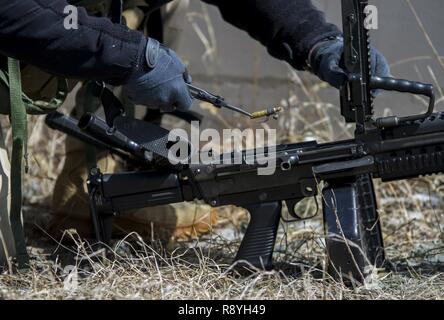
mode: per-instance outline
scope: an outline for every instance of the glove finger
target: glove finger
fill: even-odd
[[[345,72],[342,68],[339,67],[339,60],[335,58],[331,59],[328,59],[328,63],[326,67],[321,66],[321,69],[328,70],[322,78],[322,79],[326,81],[335,88],[340,89],[340,87],[344,85],[347,80],[347,76]]]
[[[372,71],[372,75],[380,77],[389,77],[391,76],[390,72],[390,68],[388,62],[383,54],[379,52],[376,48],[372,48],[371,51],[371,59],[372,63],[371,67]],[[383,91],[384,90],[372,90],[372,95],[375,97],[379,96]]]
[[[386,60],[385,56],[380,53],[376,48],[372,48],[371,54],[372,58],[372,74],[381,77],[389,77],[390,75],[390,68],[387,60]]]
[[[193,99],[184,81],[178,79],[174,87],[175,97],[175,107],[179,110],[183,111],[187,111],[191,108],[193,103]]]
[[[185,69],[185,71],[183,75],[183,76],[185,83],[190,84],[192,83],[192,78],[187,69]]]

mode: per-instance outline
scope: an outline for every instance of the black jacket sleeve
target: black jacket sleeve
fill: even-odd
[[[219,9],[224,19],[235,26],[248,32],[249,35],[258,40],[267,47],[270,54],[275,57],[289,62],[292,66],[298,69],[303,69],[310,50],[318,41],[331,36],[335,36],[341,34],[337,27],[326,22],[323,13],[315,8],[310,0],[202,0],[208,3],[216,5]]]
[[[107,18],[90,17],[84,9],[78,7],[79,19],[79,29],[66,30],[63,26],[66,16],[63,12],[68,4],[66,0],[2,0],[0,4],[0,52],[34,65],[54,74],[72,78],[83,79],[102,80],[115,84],[123,84],[128,76],[143,63],[143,54],[146,43],[145,37],[139,31],[132,31],[123,26],[113,24]],[[336,27],[326,23],[323,14],[314,7],[309,0],[203,0],[218,6],[223,16],[227,21],[244,30],[265,45],[274,57],[288,61],[294,68],[302,69],[309,51],[313,44],[325,37],[339,33]]]
[[[89,16],[83,8],[78,8],[78,29],[67,30],[64,26],[64,21],[67,16],[63,11],[68,4],[65,0],[4,0],[0,2],[0,52],[6,55],[14,57],[54,74],[72,78],[83,79],[102,80],[117,84],[123,83],[128,76],[137,68],[141,62],[142,53],[146,45],[146,40],[142,33],[130,30],[123,26],[113,24],[109,19]]]

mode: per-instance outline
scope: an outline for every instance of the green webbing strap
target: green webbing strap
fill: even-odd
[[[94,82],[89,82],[85,84],[86,88],[84,96],[84,113],[90,112],[91,113],[95,113],[98,109],[100,105],[99,99],[95,96],[94,91]],[[85,151],[86,163],[88,170],[88,174],[91,169],[97,167],[97,150],[94,146],[85,143]]]
[[[20,72],[20,64],[18,60],[8,58],[9,87],[10,91],[10,117],[12,132],[12,138],[13,142],[11,160],[11,193],[10,222],[15,242],[18,265],[20,269],[24,268],[28,265],[29,259],[26,247],[25,237],[22,220],[22,169],[23,159],[27,157],[27,118],[26,109],[22,99],[21,81]]]
[[[55,96],[49,102],[45,101],[36,100],[32,100],[22,93],[22,96],[26,106],[26,110],[28,114],[35,115],[47,114],[56,110],[64,103],[69,92],[69,88],[67,79],[61,78],[57,78],[57,91]]]
[[[37,115],[46,114],[56,110],[58,108],[64,103],[69,92],[69,89],[67,80],[62,78],[58,78],[57,81],[58,81],[57,88],[56,96],[54,97],[48,102],[47,101],[33,100],[28,97],[22,92],[22,97],[27,113],[33,115]],[[4,72],[5,71],[0,70],[0,81],[4,84],[7,89],[10,85],[9,80],[9,75]],[[0,108],[0,114],[10,114],[10,110],[8,110],[2,105]]]

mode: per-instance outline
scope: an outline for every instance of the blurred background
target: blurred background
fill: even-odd
[[[236,103],[243,104],[253,109],[280,103],[281,98],[296,94],[300,101],[311,100],[310,95],[316,94],[322,101],[338,105],[338,92],[319,82],[315,77],[305,72],[293,73],[287,64],[270,57],[262,46],[246,34],[223,21],[217,9],[194,0],[190,4],[186,15],[180,14],[176,15],[171,25],[181,30],[176,51],[188,62],[190,71],[196,84],[213,89]],[[434,83],[438,88],[438,98],[442,97],[441,89],[444,78],[444,60],[438,61],[439,54],[444,52],[443,22],[444,8],[444,0],[375,0],[370,3],[377,5],[379,12],[379,30],[373,31],[371,40],[374,46],[384,53],[392,67],[392,74],[397,77]],[[386,107],[397,113],[408,114],[425,108],[425,104],[416,97],[391,93],[382,95],[377,101],[379,113],[383,112]],[[313,0],[317,7],[326,12],[329,21],[342,26],[341,17],[340,0]],[[172,36],[176,36],[176,31],[171,31]],[[437,106],[442,108],[442,99]],[[303,84],[299,84],[299,76]]]

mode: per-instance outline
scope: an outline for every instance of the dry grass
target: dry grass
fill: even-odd
[[[0,274],[0,299],[392,299],[444,299],[444,218],[444,177],[437,176],[394,183],[376,184],[380,213],[388,259],[392,267],[384,273],[375,274],[364,286],[349,288],[330,278],[325,272],[324,234],[320,217],[305,221],[281,226],[275,253],[276,270],[269,272],[258,272],[248,276],[241,276],[234,272],[231,263],[248,222],[247,216],[241,209],[229,207],[224,208],[223,225],[214,229],[212,234],[166,249],[157,243],[146,243],[134,233],[121,240],[115,240],[109,254],[97,253],[87,241],[79,239],[75,233],[66,233],[66,237],[73,239],[70,245],[62,244],[48,236],[45,232],[53,186],[64,159],[63,135],[51,131],[43,125],[43,118],[32,117],[30,124],[30,172],[26,176],[26,206],[25,215],[29,247],[32,258],[30,271],[13,275],[6,270]],[[352,127],[335,120],[338,116],[338,106],[323,102],[320,96],[325,84],[308,85],[291,70],[290,75],[298,90],[289,93],[289,98],[282,101],[286,113],[278,121],[280,142],[292,142],[315,139],[322,142],[351,137]],[[217,43],[208,13],[203,9],[201,13],[191,13],[188,17],[205,46],[205,63],[217,63]],[[227,126],[227,119],[214,111],[202,110],[217,123]],[[306,210],[313,211],[316,202],[312,199],[305,204]],[[198,21],[203,21],[207,25],[199,26]],[[2,119],[6,130],[8,124]]]
[[[75,239],[75,244],[56,248],[55,242],[39,240],[40,245],[32,250],[32,269],[24,274],[4,274],[0,276],[0,294],[2,298],[13,299],[198,299],[426,299],[443,299],[444,275],[442,265],[443,248],[439,241],[434,242],[433,234],[427,233],[427,242],[424,238],[424,233],[433,229],[426,220],[416,220],[411,226],[419,227],[421,231],[412,230],[408,238],[405,231],[386,223],[387,217],[383,216],[385,231],[395,228],[395,235],[386,239],[390,259],[394,263],[393,270],[374,278],[365,286],[348,288],[330,278],[323,271],[323,237],[317,224],[293,225],[286,230],[286,235],[280,234],[275,259],[279,268],[271,272],[258,272],[249,276],[241,276],[232,271],[230,263],[237,247],[239,238],[228,240],[219,235],[224,230],[215,230],[214,234],[194,242],[178,244],[173,251],[164,250],[160,245],[146,244],[135,233],[114,244],[112,253],[105,257],[99,252],[94,252],[86,240],[80,241],[75,235],[66,235]],[[242,224],[230,227],[242,229]]]
[[[444,276],[438,272],[430,274],[421,274],[414,268],[401,272],[391,272],[373,281],[371,285],[350,289],[328,278],[323,272],[312,265],[312,261],[319,260],[322,256],[312,254],[309,261],[294,262],[283,271],[259,272],[247,277],[237,275],[230,271],[229,265],[222,262],[226,254],[232,254],[224,242],[213,244],[211,251],[195,247],[188,249],[178,248],[172,253],[158,253],[160,251],[139,241],[134,242],[121,242],[116,245],[115,254],[111,259],[89,257],[86,243],[78,243],[74,267],[69,270],[58,261],[54,261],[41,254],[35,255],[32,270],[22,275],[1,275],[1,295],[5,298],[50,299],[227,299],[443,299]]]

